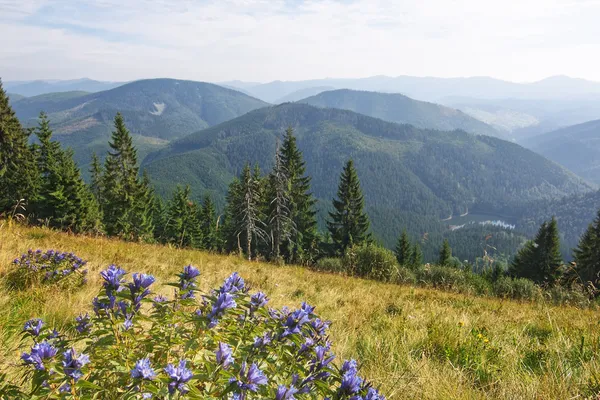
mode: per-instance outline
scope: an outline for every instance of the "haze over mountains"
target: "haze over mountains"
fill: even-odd
[[[84,79],[64,80],[46,80],[24,81],[9,81],[3,82],[4,89],[8,92],[28,97],[44,94],[58,92],[83,91],[88,92],[97,92],[111,89],[122,85],[125,82],[106,82],[83,78]]]

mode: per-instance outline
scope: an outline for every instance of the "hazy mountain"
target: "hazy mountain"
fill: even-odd
[[[272,165],[277,140],[288,126],[294,127],[300,147],[307,163],[307,173],[312,176],[312,190],[319,200],[322,212],[326,209],[337,188],[339,174],[345,161],[351,157],[355,160],[375,233],[390,246],[401,228],[406,225],[415,235],[440,228],[440,220],[450,215],[477,211],[497,215],[512,215],[514,209],[535,200],[550,199],[591,190],[591,186],[556,164],[515,144],[488,136],[478,136],[462,131],[448,131],[429,130],[387,122],[345,110],[318,108],[304,104],[287,103],[282,105],[255,110],[243,116],[174,141],[166,148],[147,157],[145,166],[156,185],[159,193],[167,194],[178,184],[190,184],[196,197],[209,192],[222,201],[228,185],[246,162],[258,163],[264,171]]]
[[[461,129],[473,133],[494,136],[501,136],[500,132],[488,125],[458,110],[432,103],[415,100],[403,95],[342,89],[323,92],[315,96],[304,99],[298,102],[320,107],[325,107],[349,110],[388,121],[393,122],[410,124],[420,128],[447,130]]]
[[[596,94],[567,97],[560,99],[481,99],[454,97],[442,99],[441,103],[461,110],[468,114],[489,124],[500,130],[510,132],[512,137],[517,140],[547,132],[560,128],[600,118],[600,95]]]
[[[7,93],[7,97],[8,96],[11,103],[13,103],[15,102],[26,98],[26,96],[14,93]]]
[[[400,93],[415,99],[438,102],[442,99],[451,96],[470,97],[484,99],[501,99],[506,98],[529,99],[555,99],[592,94],[600,94],[600,83],[562,76],[551,77],[534,83],[515,83],[487,77],[448,78],[401,76],[396,77],[380,76],[352,79],[335,79],[331,78],[301,81],[277,81],[256,85],[252,83],[236,82],[227,82],[230,86],[243,88],[253,95],[267,102],[274,102],[296,91],[313,87],[332,87],[338,89],[348,89]]]
[[[596,120],[572,126],[526,139],[521,143],[525,146],[566,167],[570,170],[582,177],[596,183],[600,184],[600,120]]]
[[[35,96],[48,93],[77,91],[96,92],[107,90],[123,85],[125,82],[108,82],[92,80],[87,78],[72,80],[47,80],[25,81],[9,81],[3,82],[4,89],[9,92],[19,94],[25,96]]]
[[[335,90],[335,88],[330,86],[323,86],[319,87],[311,87],[303,89],[298,90],[287,95],[275,101],[275,104],[279,104],[287,102],[293,102],[301,100],[321,93],[326,91]]]
[[[107,91],[88,94],[80,92],[52,93],[20,100],[14,103],[13,107],[21,121],[28,126],[35,126],[40,110],[48,113],[57,139],[74,148],[77,160],[81,164],[85,164],[89,159],[93,150],[103,155],[112,130],[114,117],[117,112],[121,112],[130,131],[136,136],[141,156],[154,149],[163,146],[171,140],[239,116],[257,108],[264,107],[266,103],[239,92],[208,83],[175,80],[171,79],[152,79],[133,82]]]

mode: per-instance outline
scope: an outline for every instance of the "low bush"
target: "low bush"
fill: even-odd
[[[532,281],[524,278],[519,278],[505,277],[505,276],[497,279],[497,280],[493,285],[493,290],[495,295],[502,298],[509,298],[521,300],[528,300],[532,301],[540,299],[542,292],[541,288]]]
[[[425,265],[416,271],[417,279],[420,283],[437,288],[456,290],[464,286],[466,280],[464,271],[451,267],[446,267],[434,265]]]
[[[225,280],[221,287],[203,295],[198,292],[196,282],[200,272],[192,266],[187,266],[170,285],[176,288],[172,300],[162,296],[151,297],[151,287],[156,279],[150,275],[133,273],[131,281],[125,282],[125,270],[113,265],[101,273],[103,288],[93,302],[94,315],[82,314],[74,321],[72,334],[49,329],[40,319],[29,320],[24,326],[24,340],[32,341],[32,348],[21,355],[24,366],[23,380],[31,386],[23,393],[13,386],[7,389],[13,398],[126,399],[295,399],[384,399],[380,394],[359,376],[357,364],[353,359],[336,366],[327,335],[329,323],[320,319],[314,312],[314,308],[305,303],[297,310],[267,308],[269,298],[261,292],[251,294],[243,279],[235,273]]]
[[[314,268],[321,271],[338,273],[347,272],[343,265],[342,259],[333,257],[327,257],[319,260]]]
[[[396,276],[394,282],[400,284],[407,284],[414,285],[417,283],[417,279],[415,273],[410,269],[406,267],[398,267]]]
[[[63,288],[76,288],[86,283],[87,268],[85,269],[87,262],[78,257],[74,254],[52,250],[43,251],[39,249],[35,251],[31,249],[26,253],[12,262],[14,268],[8,273],[7,280],[8,285],[13,288],[20,289],[38,285],[59,285]]]
[[[356,245],[348,249],[342,261],[350,274],[377,280],[387,282],[394,281],[398,271],[398,266],[396,258],[393,252],[385,248],[371,244],[364,244],[360,245]]]

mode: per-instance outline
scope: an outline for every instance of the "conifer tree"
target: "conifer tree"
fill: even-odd
[[[38,195],[32,207],[36,214],[36,218],[47,221],[50,226],[79,232],[100,230],[99,221],[100,216],[97,202],[91,193],[81,177],[80,172],[73,159],[73,150],[64,151],[58,142],[52,140],[52,134],[46,114],[40,113],[40,121],[36,133],[40,143],[32,147],[36,156],[40,182]]]
[[[35,158],[28,143],[29,139],[29,133],[23,129],[9,103],[9,99],[0,82],[0,215],[7,212],[23,199],[27,203],[32,202],[37,197],[38,172],[35,163]]]
[[[420,245],[416,242],[411,253],[412,257],[411,258],[411,264],[413,268],[419,268],[423,263],[423,254]]]
[[[413,250],[406,230],[404,230],[398,240],[395,250],[396,259],[401,266],[406,266],[412,264],[413,259]]]
[[[91,180],[90,185],[90,189],[92,193],[96,198],[99,204],[103,203],[102,202],[101,197],[102,190],[103,192],[102,185],[102,180],[103,170],[99,160],[95,152],[92,155],[92,160],[89,172],[90,172]]]
[[[593,285],[596,289],[600,289],[600,209],[596,218],[592,224],[590,224],[585,232],[582,236],[577,247],[573,252],[575,264],[574,269],[578,279],[585,285]]]
[[[217,229],[216,225],[217,223],[216,210],[210,196],[206,195],[204,198],[199,214],[199,221],[203,239],[202,244],[202,248],[208,250],[216,250],[218,245],[217,240]]]
[[[178,186],[175,190],[167,205],[166,218],[164,231],[164,235],[167,242],[182,248],[187,247],[200,247],[202,243],[202,234],[200,224],[198,220],[198,209],[197,204],[190,199],[190,186],[183,188]]]
[[[318,245],[318,236],[315,206],[316,200],[310,191],[310,177],[306,175],[306,166],[301,152],[298,148],[293,130],[290,126],[286,131],[280,150],[281,167],[287,176],[287,189],[289,216],[292,228],[288,236],[283,238],[281,247],[283,255],[287,262],[294,263],[311,262],[316,256]]]
[[[275,155],[275,163],[272,171],[268,178],[266,194],[266,198],[268,202],[267,209],[267,224],[269,231],[271,246],[270,252],[273,259],[279,260],[281,256],[281,248],[284,241],[289,241],[294,232],[295,228],[292,220],[289,206],[290,202],[287,171],[282,164],[278,148]]]
[[[539,284],[553,284],[557,282],[561,276],[563,264],[560,251],[560,242],[558,229],[556,219],[552,219],[543,223],[533,241],[528,241],[515,257],[511,266],[511,273],[516,276],[530,279]]]
[[[447,239],[445,239],[441,248],[439,256],[438,265],[443,266],[450,266],[452,262],[452,250]]]
[[[338,199],[333,200],[334,212],[329,213],[330,220],[327,223],[333,242],[335,254],[343,254],[347,248],[355,244],[360,244],[370,241],[369,226],[369,221],[368,217],[364,211],[364,200],[360,185],[359,179],[351,159],[346,164],[341,175],[337,195]]]
[[[118,113],[114,120],[115,129],[112,133],[109,151],[105,160],[104,173],[101,184],[102,190],[101,195],[104,224],[109,235],[117,235],[130,240],[150,240],[153,236],[152,211],[152,194],[147,179],[140,181],[136,150],[133,145],[131,136],[124,123],[122,115]]]

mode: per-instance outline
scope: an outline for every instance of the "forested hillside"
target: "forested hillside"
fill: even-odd
[[[302,104],[285,104],[280,106],[260,109],[238,118],[175,141],[166,149],[149,156],[145,167],[161,195],[168,193],[179,183],[189,184],[196,198],[210,192],[222,204],[228,183],[240,172],[246,162],[257,163],[264,171],[273,165],[277,140],[289,125],[293,127],[301,150],[307,163],[307,172],[312,178],[312,191],[319,201],[319,208],[322,216],[335,192],[338,174],[347,158],[353,157],[365,194],[366,205],[375,235],[390,247],[402,228],[406,226],[415,237],[440,228],[439,220],[471,210],[485,211],[500,218],[514,216],[514,209],[535,200],[550,199],[591,190],[590,186],[564,169],[536,154],[517,145],[491,137],[474,135],[461,131],[446,132],[419,129],[409,125],[394,124],[348,111],[318,108]]]
[[[148,152],[161,147],[171,140],[244,114],[249,111],[265,106],[266,103],[236,91],[207,83],[167,79],[140,80],[103,92],[87,94],[80,92],[54,93],[37,96],[14,102],[13,107],[22,123],[27,126],[34,126],[40,111],[45,111],[50,119],[56,138],[64,144],[74,148],[76,160],[82,167],[89,162],[92,151],[102,155],[106,149],[113,119],[116,112],[121,112],[134,137],[142,157]]]
[[[600,184],[600,120],[594,120],[588,122],[563,128],[558,130],[529,138],[521,142],[524,146],[564,166],[578,175],[592,182]]]
[[[299,100],[299,102],[319,107],[335,108],[348,110],[392,122],[410,124],[420,128],[444,130],[448,131],[458,129],[477,134],[493,136],[503,136],[500,132],[488,125],[458,110],[432,103],[415,100],[398,93],[382,93],[362,91],[344,90],[325,91],[314,96]]]

